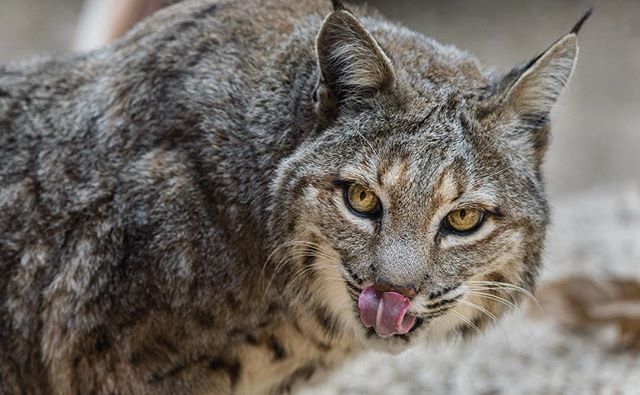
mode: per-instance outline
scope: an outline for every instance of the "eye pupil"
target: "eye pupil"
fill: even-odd
[[[467,208],[469,209],[461,209],[450,212],[446,219],[446,226],[452,230],[463,233],[471,232],[479,228],[483,221],[484,217],[483,211],[479,209]]]
[[[345,198],[350,208],[358,214],[370,216],[378,215],[380,207],[380,202],[377,196],[370,190],[359,184],[353,183],[344,189]]]

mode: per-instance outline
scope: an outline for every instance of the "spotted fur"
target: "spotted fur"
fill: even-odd
[[[474,333],[535,285],[548,215],[540,168],[549,133],[549,111],[573,70],[577,51],[575,30],[530,62],[503,77],[482,65],[468,53],[446,46],[357,8],[311,0],[276,0],[243,2],[191,0],[160,11],[113,45],[93,52],[0,67],[0,381],[0,393],[65,394],[282,393],[314,380],[361,350],[374,348],[396,353],[424,340]],[[410,311],[419,321],[409,334],[382,339],[360,324],[356,302],[361,289],[375,282],[415,292]],[[366,185],[380,197],[384,211],[378,220],[357,216],[345,205],[343,189],[350,181]],[[474,235],[459,236],[442,228],[443,217],[458,207],[481,208],[487,213],[487,221]]]

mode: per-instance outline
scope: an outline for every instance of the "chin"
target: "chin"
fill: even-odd
[[[371,328],[365,328],[360,321],[360,317],[354,317],[357,322],[358,329],[356,333],[358,340],[366,349],[383,352],[395,355],[399,354],[417,345],[429,343],[431,336],[431,323],[424,322],[422,319],[418,319],[411,330],[403,335],[380,336]],[[442,339],[446,337],[434,333],[435,337]]]
[[[368,349],[375,351],[383,352],[395,355],[399,354],[414,346],[418,343],[414,334],[396,335],[385,337],[378,336],[374,331],[363,327],[359,339],[364,346]]]

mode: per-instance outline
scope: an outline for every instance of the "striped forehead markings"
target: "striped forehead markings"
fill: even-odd
[[[405,177],[408,171],[408,164],[406,159],[396,159],[389,162],[385,162],[389,165],[379,164],[378,169],[377,176],[380,186],[387,187],[387,188],[397,184]]]

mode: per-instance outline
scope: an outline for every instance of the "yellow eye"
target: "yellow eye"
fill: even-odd
[[[370,190],[359,184],[350,184],[347,190],[347,199],[351,208],[358,213],[366,215],[374,215],[380,210],[380,202],[378,197]]]
[[[469,208],[465,209],[461,209],[453,211],[448,214],[446,219],[448,227],[453,230],[459,232],[469,232],[475,230],[482,222],[484,215],[483,211],[479,209]]]

